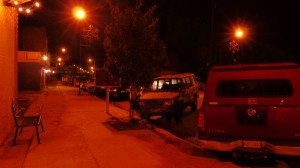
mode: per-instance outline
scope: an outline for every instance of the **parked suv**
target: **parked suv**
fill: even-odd
[[[150,88],[149,91],[144,93],[140,98],[138,112],[141,118],[150,119],[151,116],[156,115],[162,115],[166,116],[169,121],[173,116],[177,122],[181,122],[183,116],[183,112],[186,107],[191,106],[192,112],[197,110],[198,86],[196,82],[194,74],[190,73],[184,73],[182,74],[177,74],[161,76],[154,79]]]
[[[300,69],[298,65],[294,63],[274,63],[270,64],[263,64],[220,66],[213,67],[209,72],[208,79],[205,90],[203,104],[198,115],[198,134],[202,148],[210,150],[228,152],[232,152],[235,154],[263,154],[296,156],[300,156],[300,81]]]

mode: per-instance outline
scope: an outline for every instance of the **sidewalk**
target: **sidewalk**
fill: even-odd
[[[48,94],[27,94],[33,101],[32,107],[40,105],[43,107],[41,113],[45,131],[40,133],[41,144],[38,144],[34,130],[34,128],[24,128],[23,134],[18,135],[15,146],[11,146],[11,141],[14,133],[11,133],[11,138],[5,145],[0,147],[0,168],[79,168],[86,167],[91,168],[110,167],[162,167],[166,168],[179,167],[224,168],[237,167],[229,162],[221,162],[210,156],[200,149],[186,143],[170,134],[153,131],[143,124],[140,123],[132,124],[128,122],[128,112],[112,105],[109,108],[110,116],[106,112],[106,101],[84,92],[79,97],[77,88],[62,86],[48,87]]]

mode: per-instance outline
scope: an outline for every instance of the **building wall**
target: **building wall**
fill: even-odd
[[[49,67],[49,62],[43,60],[43,55],[48,55],[48,42],[47,38],[46,29],[44,26],[28,26],[23,25],[19,26],[18,47],[19,52],[18,53],[18,64],[19,68],[18,79],[18,87],[19,91],[38,91],[46,88],[46,80],[44,70],[45,68]]]
[[[17,68],[16,64],[17,52],[18,16],[17,9],[10,7],[0,5],[0,64],[0,122],[0,144],[4,143],[9,134],[13,132],[14,124],[11,109],[11,101],[12,97],[17,95]]]
[[[44,26],[40,27],[28,26],[21,26],[20,25],[19,30],[18,51],[30,51],[43,52],[45,55],[48,51],[48,42],[46,33],[46,29]]]
[[[43,70],[44,62],[42,58],[42,53],[40,52],[20,51],[18,51],[18,90],[21,91],[39,91],[41,90],[46,86],[44,85],[45,81]]]
[[[41,82],[42,78],[41,73],[41,65],[38,63],[30,62],[26,63],[22,62],[19,62],[18,65],[18,90],[21,91],[40,91],[41,89]]]

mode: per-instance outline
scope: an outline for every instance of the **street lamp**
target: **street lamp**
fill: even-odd
[[[48,68],[48,61],[49,59],[47,55],[43,55],[42,60],[43,58],[43,78],[42,76],[43,80],[43,88],[47,88],[46,83],[46,75],[47,71],[46,68]]]
[[[96,68],[95,59],[90,58],[87,60],[91,63],[94,63],[92,64],[94,68],[95,66]]]
[[[75,7],[73,10],[73,14],[76,19],[80,21],[85,19],[86,15],[86,14],[85,10],[81,7]],[[80,56],[79,61],[79,65],[81,69],[82,64],[81,66],[81,51],[82,53],[81,48],[81,32],[79,35],[79,58]],[[80,87],[81,77],[81,73],[79,70],[79,82],[78,91],[78,95],[81,95]],[[80,25],[80,33],[81,31],[81,23]]]
[[[73,14],[76,19],[81,20],[85,19],[86,15],[86,13],[84,9],[82,7],[78,6],[73,9]]]
[[[239,39],[243,38],[244,36],[244,32],[241,28],[237,28],[239,29],[236,29],[235,33],[235,37]]]
[[[65,53],[67,51],[65,50],[67,49],[63,48],[61,49],[62,53]]]
[[[92,63],[91,70],[91,71],[93,74],[94,75],[96,74],[94,73],[96,68],[95,59],[89,58],[88,61],[90,63]],[[95,79],[95,76],[94,77]]]

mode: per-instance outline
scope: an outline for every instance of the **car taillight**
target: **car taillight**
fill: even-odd
[[[204,128],[204,121],[205,123],[204,118],[204,114],[202,110],[200,112],[199,110],[198,117],[198,128]]]

